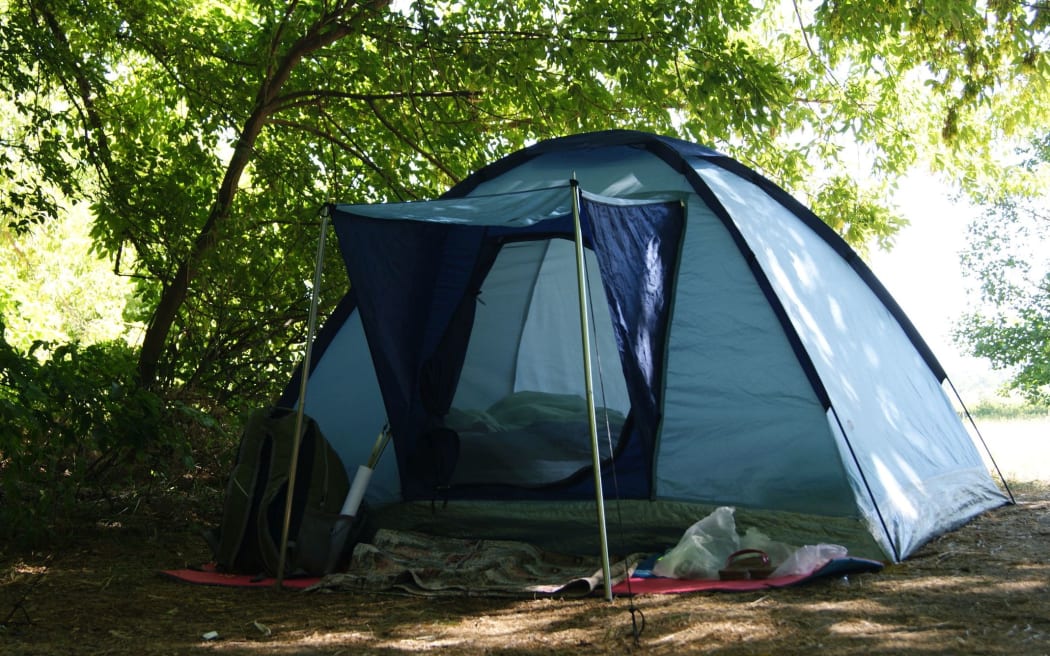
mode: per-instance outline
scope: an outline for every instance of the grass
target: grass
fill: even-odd
[[[1013,485],[1013,481],[1050,481],[1050,416],[1043,415],[1017,419],[976,419],[977,426],[984,441],[1003,474]]]
[[[1050,406],[1027,403],[1013,403],[1002,401],[995,401],[983,400],[968,409],[972,417],[978,421],[986,420],[1003,421],[1038,419],[1045,419],[1050,418]]]

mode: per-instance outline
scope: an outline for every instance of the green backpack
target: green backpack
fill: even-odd
[[[295,411],[282,408],[271,408],[254,412],[243,430],[236,462],[227,485],[220,527],[205,534],[219,570],[229,572],[276,576],[279,565],[280,540],[283,526],[296,419]],[[304,416],[297,464],[285,569],[285,576],[326,574],[343,554],[332,557],[330,534],[337,520],[350,484],[343,463],[322,434],[314,419]],[[361,512],[353,521],[360,527]],[[353,544],[354,540],[346,540],[347,548]]]

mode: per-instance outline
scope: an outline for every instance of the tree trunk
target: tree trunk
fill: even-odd
[[[138,373],[141,384],[150,388],[156,384],[159,364],[179,311],[184,302],[204,256],[215,246],[217,228],[228,218],[242,175],[250,160],[258,137],[269,118],[280,109],[279,93],[302,58],[343,38],[371,13],[388,5],[390,0],[375,0],[359,5],[353,1],[342,3],[314,23],[266,73],[261,82],[254,109],[242,129],[216,198],[190,252],[178,265],[172,278],[163,285],[160,299],[145,333],[138,364]],[[277,59],[283,28],[278,28],[270,49],[271,62]],[[361,9],[352,17],[346,17],[355,6]]]
[[[186,299],[191,281],[195,278],[200,261],[214,247],[216,228],[228,218],[240,179],[248,163],[256,140],[265,122],[267,114],[258,106],[243,128],[240,139],[229,164],[216,200],[189,254],[180,262],[172,279],[163,286],[161,296],[145,334],[139,356],[138,371],[140,382],[148,388],[156,382],[158,365],[179,310]]]

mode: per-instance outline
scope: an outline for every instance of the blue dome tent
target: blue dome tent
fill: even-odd
[[[632,131],[606,131],[544,141],[491,163],[434,201],[329,207],[350,281],[349,291],[319,332],[312,352],[304,405],[349,468],[368,460],[377,431],[389,423],[393,448],[377,464],[366,495],[378,522],[457,534],[523,539],[578,551],[598,546],[594,510],[596,456],[606,498],[616,498],[624,526],[612,533],[633,549],[672,544],[688,526],[716,506],[735,506],[739,516],[775,538],[796,543],[838,542],[857,554],[901,561],[928,540],[1006,501],[943,388],[947,375],[914,327],[856,253],[817,216],[767,179],[720,153],[681,140]],[[573,209],[575,186],[584,262],[598,452],[592,443],[585,381]],[[299,403],[301,370],[287,386],[281,405]],[[432,441],[436,431],[452,431],[456,448]],[[426,463],[450,459],[437,483]]]

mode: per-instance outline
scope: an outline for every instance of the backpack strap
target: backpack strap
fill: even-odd
[[[305,417],[299,451],[289,527],[289,541],[285,575],[322,574],[329,559],[329,535],[339,516],[343,501],[349,489],[349,481],[344,467],[338,455],[322,435],[319,427],[313,419]],[[265,490],[261,498],[257,524],[260,553],[266,572],[275,576],[279,567],[280,543],[287,500],[288,480],[296,417],[292,414],[274,423],[275,452]]]
[[[305,497],[295,508],[302,507],[302,511],[295,519],[293,538],[296,542],[291,559],[292,571],[314,575],[330,574],[331,564],[342,560],[345,552],[357,543],[361,532],[363,514],[359,512],[356,518],[351,518],[351,539],[340,542],[333,541],[332,536],[336,526],[347,518],[339,514],[350,488],[350,481],[343,463],[335,450],[323,436],[315,421],[311,420],[303,440],[312,443],[300,456],[301,469],[298,478],[304,479],[304,486],[297,485],[296,494]],[[335,554],[331,553],[333,549],[339,549],[342,553]]]
[[[209,541],[212,546],[214,559],[219,568],[228,571],[239,571],[246,568],[258,568],[258,563],[246,562],[256,560],[254,550],[245,543],[245,533],[259,503],[255,493],[260,470],[270,458],[271,442],[266,426],[269,420],[269,411],[259,410],[251,415],[242,433],[237,459],[227,484],[224,500],[222,520],[219,529]]]
[[[289,472],[295,435],[295,414],[287,411],[279,411],[282,415],[274,417],[270,425],[273,453],[267,473],[266,482],[261,496],[256,525],[257,533],[256,537],[264,570],[271,575],[276,575],[279,566],[281,537],[288,491]],[[289,550],[294,549],[294,541],[298,528],[296,519],[301,517],[306,495],[301,492],[310,481],[303,481],[304,465],[312,456],[313,440],[308,438],[311,433],[304,418],[304,433],[300,442],[300,450],[296,478],[296,489],[292,499],[291,517],[293,521],[289,531]]]
[[[283,407],[256,411],[250,416],[243,431],[236,462],[227,485],[221,524],[218,529],[204,534],[219,568],[224,571],[276,575],[279,565],[281,540],[288,494],[289,473],[295,439],[296,413]],[[321,574],[330,560],[329,539],[318,539],[335,525],[349,486],[347,474],[338,454],[324,438],[317,423],[305,416],[298,458],[288,537],[289,541],[285,574],[293,575],[300,573]]]

